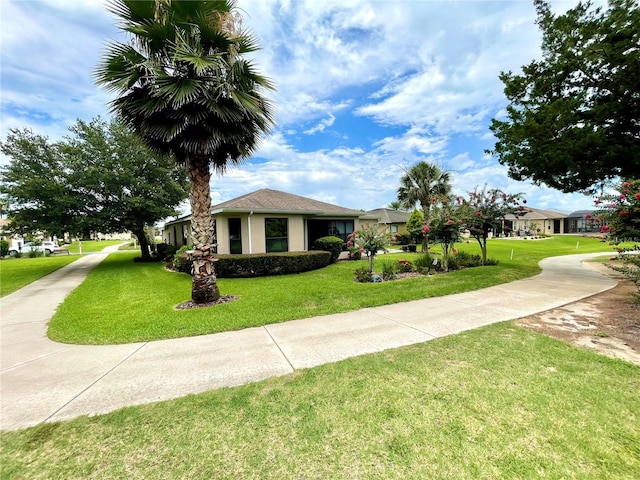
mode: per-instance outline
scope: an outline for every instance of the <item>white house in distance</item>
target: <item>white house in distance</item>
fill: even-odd
[[[330,235],[340,237],[346,242],[348,235],[362,225],[376,220],[362,211],[350,209],[280,191],[269,189],[262,189],[213,206],[211,212],[214,222],[215,241],[218,254],[241,254],[298,251],[309,251],[316,239]],[[179,247],[193,243],[191,236],[191,216],[189,215],[166,223],[162,233],[163,242]]]

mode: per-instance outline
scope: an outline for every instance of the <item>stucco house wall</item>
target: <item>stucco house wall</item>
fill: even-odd
[[[237,247],[240,243],[242,253],[265,253],[267,249],[266,226],[267,219],[287,219],[287,251],[307,251],[314,239],[323,236],[332,234],[342,237],[346,242],[346,235],[361,226],[363,219],[371,220],[363,212],[345,208],[295,195],[268,189],[263,189],[212,207],[212,217],[215,222],[216,241],[218,254],[232,253],[232,242]],[[192,243],[190,215],[165,224],[162,234],[163,242],[179,247]],[[231,235],[234,222],[239,222],[240,239]]]

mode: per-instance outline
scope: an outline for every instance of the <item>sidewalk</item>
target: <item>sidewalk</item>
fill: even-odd
[[[471,292],[377,307],[224,333],[177,339],[123,345],[101,346],[70,345],[53,342],[46,337],[47,322],[70,291],[82,282],[88,272],[105,257],[100,254],[87,255],[44,278],[0,300],[0,429],[14,430],[46,421],[67,420],[78,416],[105,413],[126,406],[160,401],[227,386],[235,386],[359,355],[426,341],[493,323],[522,317],[570,303],[614,287],[617,281],[580,265],[583,260],[603,253],[548,258],[540,262],[544,272],[535,277]]]

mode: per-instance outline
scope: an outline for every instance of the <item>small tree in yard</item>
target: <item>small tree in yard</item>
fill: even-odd
[[[453,203],[447,196],[434,203],[428,221],[428,225],[425,225],[423,232],[430,235],[433,239],[441,245],[443,252],[443,270],[448,272],[448,262],[450,254],[455,252],[454,245],[459,239],[459,231],[463,223],[464,211]]]
[[[507,214],[513,214],[517,216],[520,213],[524,213],[526,209],[521,203],[526,203],[526,200],[522,199],[520,194],[507,194],[498,189],[487,189],[486,184],[480,191],[477,186],[474,191],[469,192],[469,198],[463,200],[458,197],[457,200],[463,213],[463,221],[469,231],[471,236],[477,240],[480,246],[482,254],[482,263],[485,264],[487,260],[487,242],[490,232],[500,226],[502,221]]]
[[[362,249],[363,253],[367,255],[369,259],[369,273],[373,272],[374,259],[378,251],[383,249],[390,241],[390,236],[384,232],[381,228],[365,226],[361,229],[349,235],[349,240]]]

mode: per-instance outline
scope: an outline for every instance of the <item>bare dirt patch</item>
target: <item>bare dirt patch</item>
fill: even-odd
[[[543,334],[548,335],[581,347],[591,349],[608,356],[625,360],[640,365],[640,305],[636,301],[634,296],[639,289],[630,281],[600,263],[586,263],[586,265],[602,273],[616,278],[619,282],[617,286],[607,291],[567,305],[517,320],[517,324]]]

